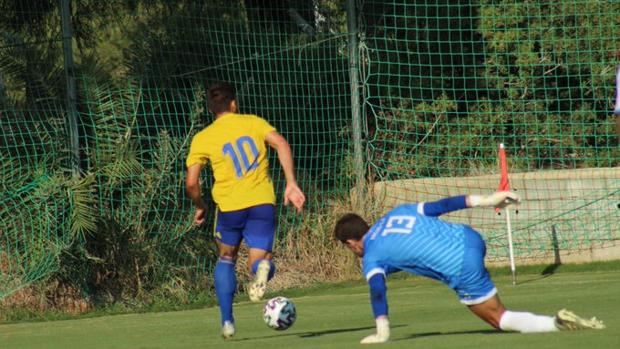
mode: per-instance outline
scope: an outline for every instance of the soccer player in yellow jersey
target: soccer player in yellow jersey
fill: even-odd
[[[216,293],[220,306],[222,329],[222,336],[226,339],[231,338],[235,332],[232,304],[237,284],[235,272],[236,257],[242,239],[249,247],[248,265],[255,277],[248,290],[251,301],[259,301],[264,294],[267,281],[273,277],[275,270],[272,260],[272,248],[275,232],[275,197],[273,184],[268,172],[267,145],[275,149],[286,179],[286,186],[284,194],[284,205],[292,203],[299,213],[302,209],[305,201],[305,196],[296,182],[291,149],[285,138],[265,120],[255,115],[238,114],[235,90],[230,84],[220,83],[208,89],[208,109],[215,114],[215,121],[194,136],[186,162],[187,167],[186,190],[196,207],[194,222],[199,225],[204,223],[206,206],[201,195],[199,180],[200,172],[209,160],[211,164],[215,180],[211,193],[217,206],[215,236],[219,252],[219,258],[214,272]]]

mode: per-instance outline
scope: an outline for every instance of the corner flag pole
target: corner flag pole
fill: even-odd
[[[616,116],[616,132],[618,137],[620,137],[620,65],[619,63],[617,67],[616,78],[616,101],[614,109],[614,113]],[[617,54],[617,58],[620,59],[620,50]]]
[[[620,65],[619,63],[617,67],[616,78],[616,101],[614,109],[614,113],[619,116],[620,116]],[[618,54],[618,58],[620,59],[620,51]]]
[[[501,177],[499,186],[498,191],[509,191],[510,187],[508,179],[507,165],[505,149],[504,144],[500,142],[499,149],[499,157],[500,163]],[[512,232],[510,216],[509,211],[507,206],[505,212],[507,230],[509,253],[510,265],[512,276],[512,284],[516,286],[516,269],[514,259]],[[499,208],[495,211],[499,213]]]

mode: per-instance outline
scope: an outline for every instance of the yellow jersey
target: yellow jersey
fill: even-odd
[[[211,124],[193,137],[189,153],[185,163],[187,167],[197,164],[205,165],[207,161],[211,162],[215,181],[212,191],[212,195],[220,211],[225,212],[243,209],[261,204],[275,204],[275,196],[273,184],[268,172],[267,147],[265,141],[266,135],[276,129],[265,120],[255,115],[247,115],[231,113],[225,113],[219,117]]]

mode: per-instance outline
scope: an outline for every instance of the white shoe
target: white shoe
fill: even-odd
[[[572,312],[565,309],[561,309],[557,314],[555,318],[555,324],[558,329],[562,331],[576,330],[587,329],[605,329],[605,326],[602,321],[599,320],[594,317],[590,319],[584,319],[578,316]]]
[[[235,332],[235,328],[234,323],[227,321],[226,320],[222,326],[221,334],[223,338],[227,340],[232,338],[234,336]]]
[[[256,274],[253,282],[250,284],[248,292],[249,297],[252,302],[260,301],[265,293],[267,281],[271,266],[268,260],[262,260],[258,265]]]

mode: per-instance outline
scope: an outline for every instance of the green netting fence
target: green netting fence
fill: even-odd
[[[512,219],[516,255],[523,258],[547,258],[559,250],[570,253],[618,245],[620,157],[613,116],[614,77],[620,32],[620,4],[616,1],[365,1],[325,0],[303,1],[156,1],[3,1],[0,15],[0,298],[55,271],[80,283],[87,293],[102,288],[124,292],[121,283],[148,288],[147,281],[162,283],[201,279],[208,273],[215,254],[208,230],[191,227],[191,204],[184,194],[184,161],[192,135],[213,120],[205,108],[205,90],[214,81],[229,81],[237,87],[241,112],[260,114],[273,124],[292,144],[299,181],[310,200],[307,213],[327,211],[330,200],[348,201],[352,188],[365,182],[379,213],[404,200],[431,200],[445,195],[495,191],[499,182],[498,143],[506,144],[511,186],[524,196],[525,203]],[[481,228],[489,243],[489,257],[494,260],[506,259],[505,220],[493,212],[469,210],[448,217]],[[301,218],[281,207],[279,236],[293,230]],[[275,154],[270,156],[272,172],[279,197],[284,183]],[[211,176],[207,173],[203,192],[207,195]]]
[[[525,201],[518,213],[511,216],[516,257],[535,258],[617,244],[619,231],[620,150],[614,129],[615,119],[613,113],[615,54],[620,48],[615,38],[620,32],[619,3],[611,1],[427,1],[405,2],[365,1],[361,12],[365,25],[361,52],[367,68],[363,75],[367,92],[365,108],[369,116],[368,159],[379,181],[374,188],[388,207],[403,201],[431,200],[464,192],[490,192],[499,186],[498,145],[504,143],[508,154],[509,180]],[[481,228],[488,242],[490,259],[505,259],[507,255],[506,220],[491,211],[469,210],[450,215],[456,220]]]

